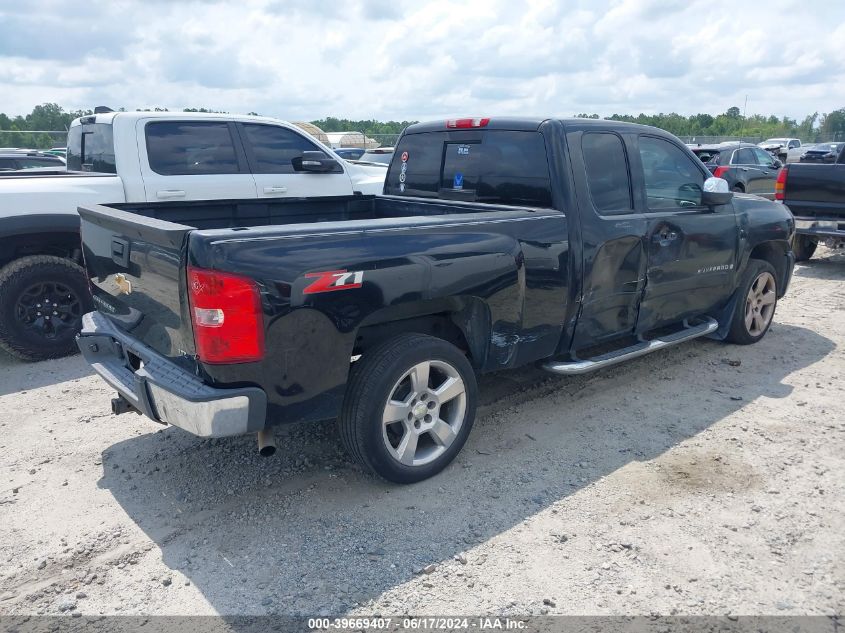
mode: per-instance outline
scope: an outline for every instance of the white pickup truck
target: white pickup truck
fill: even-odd
[[[781,160],[783,164],[799,161],[801,155],[805,151],[802,147],[800,139],[794,138],[771,138],[757,144],[759,147],[771,153]]]
[[[93,115],[76,119],[69,128],[67,143],[67,170],[0,176],[0,347],[16,357],[31,361],[75,353],[74,338],[81,325],[81,316],[92,309],[86,280],[82,267],[77,206],[94,204],[258,198],[333,196],[382,193],[387,167],[348,163],[293,124],[262,117],[221,114],[163,112],[114,112],[98,107]],[[244,226],[261,221],[246,216],[237,220]]]

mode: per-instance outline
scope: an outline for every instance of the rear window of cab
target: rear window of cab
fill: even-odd
[[[705,164],[716,165],[720,165],[720,152],[711,150],[702,150],[692,149],[693,153]]]
[[[517,206],[551,207],[551,183],[544,139],[538,131],[485,130],[468,132],[430,132],[404,135],[396,148],[387,177],[385,190],[386,194],[460,200]]]

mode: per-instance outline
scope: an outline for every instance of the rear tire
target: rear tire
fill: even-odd
[[[806,236],[797,234],[793,236],[792,245],[792,249],[798,262],[808,261],[814,254],[818,245],[815,241]]]
[[[0,270],[0,347],[19,359],[33,361],[66,356],[77,352],[75,338],[81,327],[81,316],[92,309],[90,295],[84,270],[72,261],[54,256],[27,256],[9,263]]]
[[[444,340],[422,334],[405,334],[390,340],[363,355],[352,367],[339,423],[342,441],[351,455],[364,466],[383,478],[396,483],[414,483],[428,478],[438,473],[452,461],[464,445],[474,422],[477,397],[477,384],[473,368],[460,350]]]
[[[748,264],[738,289],[738,298],[731,321],[731,327],[725,339],[729,342],[745,345],[755,343],[762,339],[771,325],[777,304],[777,274],[774,268],[769,262],[751,259]]]
[[[743,186],[739,184],[732,186],[731,191],[732,191],[736,193],[745,193],[745,190]]]

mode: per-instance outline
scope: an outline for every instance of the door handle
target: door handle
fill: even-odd
[[[160,190],[155,193],[159,199],[168,199],[185,197],[187,193],[183,190]]]
[[[749,171],[749,168],[743,167],[741,167],[740,170],[745,172]]]
[[[287,187],[281,186],[270,186],[262,188],[265,194],[283,194],[287,192]]]
[[[124,239],[113,236],[111,244],[111,256],[113,261],[124,268],[128,267],[130,247],[128,241]]]

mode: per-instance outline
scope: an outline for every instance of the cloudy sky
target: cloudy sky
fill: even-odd
[[[203,107],[307,121],[328,116],[403,120],[474,114],[535,114],[568,116],[578,113],[720,113],[748,98],[748,112],[795,117],[845,107],[845,1],[769,0],[762,2],[667,0],[560,1],[548,0],[466,0],[459,2],[412,0],[344,0],[133,1],[0,0],[0,113],[21,114],[44,102],[56,102],[71,110],[103,104],[115,107]]]

